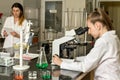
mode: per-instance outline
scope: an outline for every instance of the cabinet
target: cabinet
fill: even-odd
[[[41,16],[40,14],[41,18],[41,32],[40,30],[41,34],[40,32],[41,36],[41,41],[48,40],[50,39],[51,40],[55,39],[55,35],[56,37],[55,33],[56,35],[58,31],[59,33],[62,29],[62,21],[63,7],[63,0],[41,0]],[[54,38],[50,38],[47,36],[50,36]],[[49,34],[53,33],[52,34],[52,35]]]
[[[89,12],[93,9],[92,4],[93,4],[93,0],[41,0],[41,6],[40,15],[40,19],[41,25],[40,23],[41,28],[40,31],[41,39],[40,37],[41,41],[46,40],[46,29],[49,29],[49,27],[55,30],[56,32],[57,30],[57,37],[55,38],[58,38],[62,36],[64,36],[64,30],[66,26],[65,25],[65,17],[66,17],[65,15],[66,11],[70,10],[68,11],[70,11],[70,15],[69,18],[70,16],[69,23],[70,27],[69,28],[71,29],[80,27],[83,24],[81,23],[80,22],[80,18],[82,22],[83,19],[79,17],[81,16],[76,16],[77,17],[76,22],[77,20],[77,26],[73,26],[75,25],[74,21],[75,22],[75,15],[79,15],[82,13],[78,13],[84,10],[85,9],[89,10]],[[87,7],[85,6],[89,6],[89,8]]]
[[[89,12],[94,8],[90,5],[92,5],[93,0],[41,0],[40,20],[41,22],[40,27],[41,25],[40,32],[40,41],[45,41],[49,39],[51,40],[51,38],[46,38],[47,34],[46,30],[50,28],[54,29],[50,31],[56,30],[56,33],[53,32],[52,37],[55,35],[56,37],[53,38],[53,40],[59,38],[63,37],[65,34],[65,29],[66,31],[68,27],[69,29],[67,30],[75,29],[79,27],[84,27],[86,26],[85,22],[86,24],[86,20],[87,14],[85,14],[87,13],[83,14],[84,10],[87,10],[85,11],[86,13],[88,9],[89,11]],[[79,41],[85,41],[86,39],[84,35],[83,35],[79,37],[78,36]],[[81,54],[87,53],[83,51],[85,51],[86,51],[86,47],[85,50],[84,50],[82,46],[81,52],[82,52]],[[88,5],[89,7],[89,8],[87,7]],[[69,18],[69,19],[66,18],[70,17]],[[47,18],[50,17],[52,18]],[[84,19],[83,17],[84,15]],[[67,22],[67,26],[66,24]]]

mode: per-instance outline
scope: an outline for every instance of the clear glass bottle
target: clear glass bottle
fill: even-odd
[[[48,66],[48,64],[45,52],[44,47],[41,47],[39,56],[37,61],[36,66],[38,69],[46,69]]]
[[[51,25],[47,31],[48,36],[48,40],[51,40],[49,41],[53,40],[54,34],[53,36],[54,30],[55,29],[52,29]]]
[[[23,73],[23,71],[15,71],[14,76],[14,80],[24,80]]]

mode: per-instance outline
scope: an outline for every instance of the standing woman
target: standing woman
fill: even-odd
[[[120,80],[120,41],[118,37],[113,29],[112,23],[108,15],[101,9],[95,9],[97,10],[89,14],[87,19],[87,23],[89,30],[88,28],[88,33],[96,39],[95,45],[94,46],[91,50],[86,56],[83,61],[79,62],[67,62],[63,61],[58,57],[55,55],[53,58],[53,62],[61,67],[61,68],[66,69],[78,71],[85,72],[89,72],[94,69],[95,70],[94,79],[95,80]]]
[[[27,21],[24,16],[24,11],[22,5],[19,3],[14,3],[11,8],[12,9],[11,13],[12,11],[12,16],[11,16],[7,18],[6,19],[3,27],[1,33],[2,37],[5,38],[5,42],[4,43],[3,48],[9,48],[13,47],[13,44],[18,43],[20,40],[20,30],[23,29],[23,37],[27,32],[28,31],[27,27],[28,29],[27,25]],[[12,31],[10,31],[11,28]]]

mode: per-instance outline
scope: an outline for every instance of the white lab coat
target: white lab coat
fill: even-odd
[[[89,53],[84,59],[83,61],[79,62],[72,62],[70,63],[66,62],[62,62],[61,66],[60,67],[64,69],[74,70],[77,71],[88,72],[94,69],[95,69],[95,75],[94,80],[120,80],[120,67],[119,69],[120,65],[120,42],[118,38],[115,33],[115,31],[109,31],[105,33],[98,39],[97,39],[93,48]]]
[[[4,27],[8,28],[12,28],[13,30],[19,34],[20,34],[20,30],[23,29],[23,35],[24,37],[27,32],[26,29],[27,31],[27,20],[24,20],[22,24],[22,27],[18,25],[18,23],[17,21],[15,25],[14,22],[14,17],[13,16],[6,18],[6,19],[1,32],[2,37],[5,37],[3,35]],[[8,34],[8,35],[5,39],[4,43],[3,48],[8,48],[13,47],[14,42],[15,43],[18,43],[20,40],[20,38],[13,37],[12,35]]]

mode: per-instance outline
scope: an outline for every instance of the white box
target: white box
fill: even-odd
[[[10,57],[0,57],[0,65],[3,66],[10,66],[14,65],[14,58]]]

